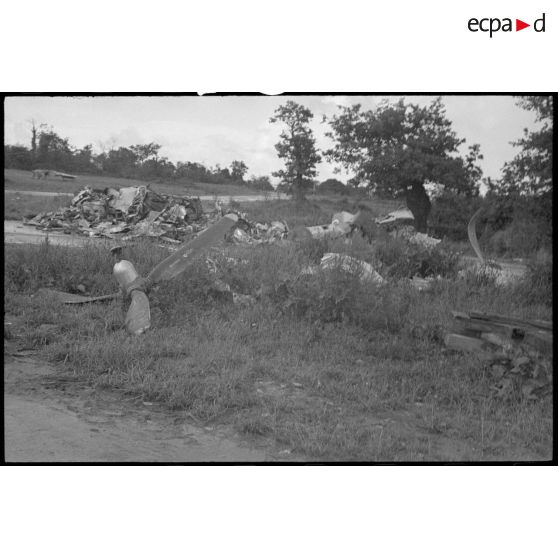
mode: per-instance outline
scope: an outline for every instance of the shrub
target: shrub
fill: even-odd
[[[477,225],[477,235],[482,248],[493,255],[512,257],[529,255],[544,247],[550,246],[552,238],[552,199],[550,195],[543,195],[538,197],[513,195],[503,197],[489,194],[484,198],[474,198],[457,195],[450,192],[444,192],[434,201],[429,220],[431,234],[456,241],[468,241],[467,230],[468,222],[475,211],[482,206],[483,210]]]
[[[509,226],[502,230],[497,231],[491,236],[490,236],[486,245],[489,253],[499,256],[508,257],[519,257],[534,253],[541,247],[540,227],[538,223],[522,219],[514,219]],[[489,235],[485,234],[483,238]]]
[[[336,179],[332,178],[324,181],[319,184],[317,190],[320,193],[326,193],[347,194],[348,190],[347,186],[342,182]]]
[[[515,288],[515,296],[519,297],[527,304],[552,304],[552,290],[553,268],[552,255],[545,250],[540,250],[535,257],[529,261],[527,273]]]
[[[422,277],[433,276],[452,277],[456,274],[460,256],[442,245],[429,249],[408,242],[399,238],[393,238],[388,235],[382,235],[373,245],[375,256],[383,268],[379,272],[385,276],[389,276],[397,279],[418,276]]]
[[[487,265],[482,266],[480,265],[474,265],[476,266],[468,267],[460,272],[460,278],[464,280],[467,287],[471,291],[483,288],[493,288],[496,286],[496,282],[498,271],[494,268]]]
[[[315,274],[302,277],[291,286],[290,295],[284,307],[286,311],[313,321],[322,323],[339,322],[351,324],[367,330],[381,330],[391,332],[398,332],[404,327],[407,313],[418,295],[414,289],[403,285],[392,285],[378,286],[369,281],[362,281],[358,276],[339,268],[319,270]]]
[[[115,283],[112,277],[112,261],[107,248],[90,244],[78,249],[51,245],[45,242],[35,246],[6,246],[6,260],[4,272],[5,289],[17,292],[31,292],[42,287],[50,287],[65,291],[73,292],[77,284],[84,283],[91,294],[105,294],[115,290]]]
[[[434,200],[429,218],[429,229],[432,235],[439,238],[446,238],[456,241],[468,241],[467,230],[468,222],[473,214],[480,206],[482,202],[482,198],[474,198],[457,195],[445,190],[441,195]]]

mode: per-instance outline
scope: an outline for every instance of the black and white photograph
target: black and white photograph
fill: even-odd
[[[8,94],[4,99],[4,446],[6,463],[195,463],[208,464],[407,463],[543,463],[553,459],[552,209],[553,96],[549,94],[417,94],[387,93],[213,94]]]

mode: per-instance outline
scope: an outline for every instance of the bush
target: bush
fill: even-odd
[[[375,242],[373,246],[376,260],[381,264],[382,268],[377,271],[386,277],[392,277],[396,279],[407,278],[415,276],[424,277],[433,276],[452,277],[456,275],[459,262],[459,255],[441,245],[428,249],[408,242],[399,238],[393,238],[388,235],[384,235]]]
[[[346,194],[349,192],[349,188],[342,182],[336,179],[327,179],[319,184],[317,189],[318,193],[325,193]]]
[[[46,242],[35,246],[22,246],[14,245],[6,246],[4,276],[5,289],[15,292],[32,292],[42,287],[47,287],[69,292],[75,292],[76,285],[83,283],[91,294],[105,294],[116,291],[116,284],[112,277],[112,261],[108,249],[92,244],[86,244],[83,248],[71,249],[59,246],[51,245]]]
[[[522,299],[527,304],[552,304],[552,291],[553,269],[552,254],[544,250],[540,250],[535,257],[528,264],[528,270],[525,276],[516,287],[514,294]]]
[[[371,282],[362,280],[356,275],[347,272],[340,268],[320,270],[314,274],[301,278],[291,286],[290,295],[285,306],[285,310],[315,322],[325,323],[336,322],[348,323],[368,330],[381,330],[393,333],[398,332],[404,327],[408,311],[419,295],[413,288],[400,285],[378,286]]]
[[[496,231],[491,237],[485,233],[481,239],[481,243],[487,236],[489,237],[485,244],[488,252],[496,256],[511,257],[519,257],[534,253],[540,248],[543,243],[540,234],[540,227],[538,223],[521,219],[514,219],[509,226],[502,230]]]
[[[550,248],[552,244],[552,196],[544,195],[539,197],[517,196],[495,200],[492,206],[488,206],[486,215],[482,216],[481,227],[485,226],[479,239],[487,245],[488,249],[497,255],[510,257],[529,256],[541,250]]]
[[[467,227],[471,217],[480,206],[484,207],[477,225],[477,235],[482,248],[493,255],[512,257],[530,255],[542,248],[550,246],[552,237],[552,197],[546,194],[538,197],[517,195],[504,197],[489,194],[484,198],[465,197],[444,191],[434,202],[429,219],[430,231],[434,236],[459,241],[468,241]]]
[[[466,268],[460,273],[460,276],[464,281],[469,291],[473,291],[484,288],[495,288],[497,278],[498,270],[487,265],[483,266],[479,265]]]
[[[482,198],[475,198],[458,195],[445,191],[434,200],[429,218],[429,230],[432,235],[438,238],[447,238],[454,241],[468,241],[467,228],[470,218],[480,206],[482,202]]]

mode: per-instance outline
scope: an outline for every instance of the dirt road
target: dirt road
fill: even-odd
[[[167,413],[156,402],[146,402],[115,390],[95,389],[80,379],[57,370],[35,359],[33,354],[8,349],[5,355],[4,385],[5,457],[7,462],[256,462],[275,458],[267,450],[251,447],[228,428],[196,425],[184,412]]]

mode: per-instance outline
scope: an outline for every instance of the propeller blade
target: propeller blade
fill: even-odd
[[[131,294],[131,303],[126,315],[125,324],[129,333],[136,335],[143,333],[150,327],[150,307],[147,295],[143,291],[134,290]]]
[[[110,300],[115,299],[121,296],[120,292],[94,297],[85,297],[77,295],[67,294],[65,296],[65,300],[61,301],[65,304],[82,304],[91,303]]]
[[[173,278],[180,274],[188,267],[191,258],[195,256],[203,250],[216,244],[223,239],[226,233],[235,225],[238,220],[238,216],[233,213],[224,216],[216,223],[199,234],[196,238],[180,247],[177,251],[157,265],[149,274],[147,278],[147,283],[151,285],[163,280],[168,280]]]
[[[37,295],[55,297],[57,301],[63,304],[80,304],[91,303],[99,301],[106,301],[115,299],[121,296],[121,292],[100,296],[90,297],[69,293],[59,291],[51,289],[42,288],[37,291]]]
[[[484,266],[485,262],[478,243],[476,233],[476,222],[483,209],[482,207],[475,212],[470,221],[468,225],[468,237],[473,248],[476,254],[480,261]]]

